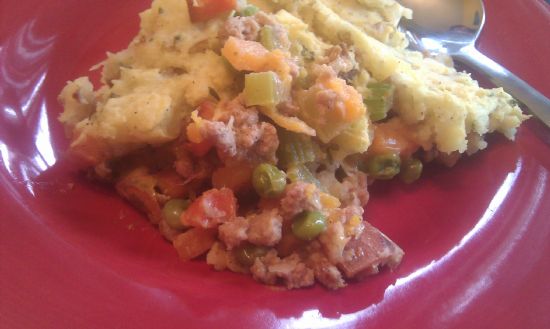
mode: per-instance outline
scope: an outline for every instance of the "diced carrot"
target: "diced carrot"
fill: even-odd
[[[216,241],[216,230],[212,229],[192,228],[178,235],[173,241],[173,245],[182,261],[188,261],[201,255],[208,251]]]
[[[414,139],[411,131],[399,120],[394,119],[383,123],[375,124],[374,137],[373,141],[367,152],[372,155],[390,153],[397,153],[403,158],[410,157],[419,147],[419,146]]]
[[[339,113],[335,112],[330,114],[332,115],[341,116],[333,119],[348,122],[353,122],[358,120],[366,111],[365,105],[363,104],[362,97],[355,88],[346,84],[345,80],[338,78],[334,77],[327,80],[323,81],[323,85],[337,93],[344,104],[345,110],[343,113]]]
[[[187,210],[182,213],[181,217],[181,221],[183,225],[187,226],[207,228],[212,228],[216,227],[220,224],[236,217],[237,201],[232,191],[227,188],[223,188],[219,189],[212,189],[205,192],[191,204]]]
[[[243,71],[252,71],[256,72],[264,70],[269,52],[265,47],[258,42],[238,39],[234,37],[229,37],[221,51],[223,56],[226,58],[235,69]]]
[[[290,91],[292,81],[291,70],[287,56],[284,52],[279,49],[268,51],[263,45],[258,42],[239,39],[230,36],[222,49],[222,54],[235,69],[241,71],[263,72],[272,71],[277,74],[282,83],[283,89]]]
[[[187,0],[191,19],[192,22],[200,22],[209,20],[223,13],[228,12],[236,8],[236,0]]]
[[[344,102],[346,109],[345,120],[348,122],[352,122],[357,121],[360,117],[364,115],[366,111],[366,108],[364,104],[361,96],[356,89],[349,85],[345,85],[344,88],[345,99]]]
[[[254,168],[250,165],[246,164],[236,166],[224,167],[217,168],[212,175],[212,183],[215,188],[219,188],[226,187],[236,192],[248,190],[252,188],[251,178],[252,174]]]

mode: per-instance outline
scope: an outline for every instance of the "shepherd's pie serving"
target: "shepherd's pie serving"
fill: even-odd
[[[404,255],[400,247],[362,217],[369,198],[367,186],[375,180],[398,179],[410,184],[420,177],[425,162],[438,161],[451,166],[464,154],[472,154],[487,147],[485,136],[496,130],[512,140],[519,125],[526,119],[514,99],[501,89],[483,89],[466,73],[458,72],[448,63],[407,50],[407,40],[397,28],[398,21],[413,14],[393,0],[262,0],[245,2],[232,0],[154,0],[150,9],[141,13],[141,29],[125,51],[109,53],[102,66],[101,86],[94,87],[86,76],[69,82],[58,96],[65,109],[60,118],[72,142],[67,154],[96,179],[111,183],[120,195],[146,214],[167,240],[172,242],[182,260],[190,260],[205,254],[207,263],[215,269],[246,273],[265,284],[299,288],[313,285],[317,281],[331,290],[344,287],[348,281],[376,273],[383,267],[396,268]]]

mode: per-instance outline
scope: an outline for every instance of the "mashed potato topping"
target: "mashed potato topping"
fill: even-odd
[[[402,260],[403,250],[363,218],[363,209],[368,201],[367,185],[376,180],[398,178],[410,184],[421,176],[423,163],[436,160],[451,166],[465,153],[471,154],[486,147],[485,134],[497,131],[512,139],[525,118],[514,99],[501,89],[483,89],[466,73],[456,71],[453,66],[408,50],[406,37],[396,28],[400,19],[413,14],[393,0],[300,0],[215,1],[153,0],[151,8],[141,13],[140,31],[124,51],[108,55],[102,66],[101,86],[94,87],[86,76],[67,83],[58,98],[65,108],[60,118],[71,141],[68,153],[96,177],[112,183],[119,194],[144,212],[176,249],[183,261],[207,254],[206,261],[216,269],[248,273],[260,282],[294,288],[310,286],[316,281],[333,290],[345,286],[347,280],[377,273],[382,266],[393,268]]]

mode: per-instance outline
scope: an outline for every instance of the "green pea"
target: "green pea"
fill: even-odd
[[[367,161],[366,166],[366,171],[368,175],[377,179],[386,180],[391,179],[397,175],[400,171],[401,161],[399,155],[396,153],[387,153],[370,157]]]
[[[186,210],[189,206],[190,202],[189,200],[179,199],[170,199],[164,206],[162,210],[163,217],[169,226],[174,229],[183,229],[184,227],[181,222],[180,219],[182,212]]]
[[[265,163],[256,167],[253,172],[252,182],[254,187],[256,191],[260,196],[270,198],[279,196],[284,190],[286,186],[286,174],[280,170],[276,167],[270,164]]]
[[[309,241],[315,238],[326,229],[326,218],[321,212],[317,211],[305,211],[293,218],[293,222],[291,228],[294,235],[301,240],[305,240]]]
[[[421,161],[415,158],[409,158],[402,163],[400,174],[400,179],[405,183],[409,184],[419,179],[421,175],[423,169],[423,165]]]
[[[242,265],[248,267],[252,266],[254,263],[256,258],[266,255],[269,249],[265,247],[258,246],[250,244],[245,244],[234,249],[234,254],[238,262]]]

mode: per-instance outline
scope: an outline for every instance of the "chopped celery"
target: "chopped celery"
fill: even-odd
[[[321,187],[321,183],[311,172],[304,164],[295,164],[291,165],[287,171],[287,176],[290,180],[290,181],[294,183],[299,181],[313,184],[317,186],[317,187]]]
[[[244,95],[246,106],[252,106],[256,105],[265,106],[276,106],[280,101],[280,81],[276,73],[268,70],[267,72],[251,73],[245,75],[245,80]]]
[[[309,136],[302,134],[294,133],[280,128],[278,136],[279,138],[279,147],[277,151],[277,155],[279,160],[279,165],[283,168],[289,168],[291,165],[308,163],[316,160],[316,146]]]
[[[371,90],[373,94],[380,96],[384,95],[390,91],[393,91],[394,88],[392,84],[387,82],[370,82],[372,83],[368,83],[367,87]]]
[[[367,87],[370,91],[370,95],[364,99],[364,102],[367,107],[368,112],[371,119],[374,122],[382,120],[386,118],[389,111],[393,105],[393,96],[395,88],[392,84],[383,82],[376,82],[374,83],[369,83]]]
[[[270,25],[266,25],[260,29],[260,41],[261,43],[266,49],[271,50],[278,48],[278,47],[275,36],[274,35],[273,29]]]
[[[256,14],[259,10],[259,8],[253,5],[249,5],[240,10],[238,15],[246,17],[247,16],[252,16]]]
[[[388,111],[386,105],[386,101],[382,98],[377,98],[369,98],[364,100],[364,102],[367,107],[371,121],[376,122],[385,119],[387,116]]]

